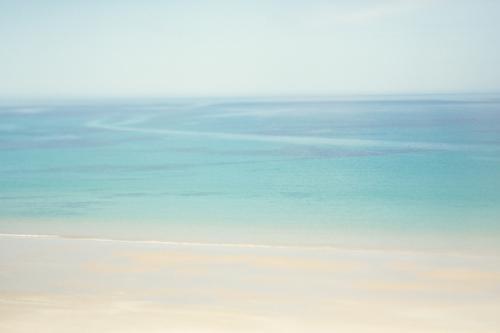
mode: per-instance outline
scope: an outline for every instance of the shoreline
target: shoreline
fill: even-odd
[[[28,239],[51,240],[65,240],[86,241],[108,243],[117,243],[139,245],[157,245],[187,247],[229,248],[240,249],[250,248],[263,249],[304,250],[352,251],[357,252],[375,252],[427,254],[432,254],[464,256],[500,256],[500,251],[481,251],[466,249],[454,249],[414,248],[380,247],[373,246],[323,245],[306,245],[302,244],[298,245],[282,244],[253,243],[229,242],[218,242],[178,241],[147,239],[132,239],[101,237],[75,236],[52,234],[30,234],[0,233],[0,239]]]

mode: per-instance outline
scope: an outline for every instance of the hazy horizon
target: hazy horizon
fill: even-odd
[[[21,2],[1,2],[0,7],[0,34],[3,51],[0,55],[0,98],[59,98],[235,96],[262,96],[457,93],[495,93],[500,91],[500,68],[495,64],[500,56],[500,19],[500,3],[486,0],[477,2],[441,0],[403,1],[302,1],[168,1],[74,2],[29,0]]]
[[[500,100],[500,91],[489,91],[477,92],[457,91],[455,92],[419,92],[415,93],[409,92],[390,93],[386,92],[372,93],[329,93],[303,94],[299,93],[279,94],[214,94],[156,95],[66,95],[20,96],[0,96],[0,105],[8,106],[21,105],[51,104],[96,103],[120,103],[125,102],[135,104],[164,103],[164,102],[197,100],[204,101],[229,101],[233,100],[250,101],[293,101],[297,102],[318,101],[348,101],[352,102],[361,101],[409,101],[413,100],[418,101],[474,101],[483,102],[496,101]]]

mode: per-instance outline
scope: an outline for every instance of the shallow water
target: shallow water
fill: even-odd
[[[216,241],[327,244],[363,239],[380,240],[417,236],[425,240],[435,237],[439,242],[453,238],[464,241],[473,236],[495,238],[500,232],[500,99],[494,96],[431,96],[415,97],[391,96],[373,99],[196,99],[96,101],[1,105],[0,111],[0,233],[51,234],[187,241]]]

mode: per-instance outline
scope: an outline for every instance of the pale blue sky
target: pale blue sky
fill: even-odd
[[[62,0],[0,0],[0,96],[23,97],[222,95],[323,94],[363,93],[490,92],[500,91],[500,1],[494,0],[335,1],[317,0],[229,0],[225,1],[93,0],[80,1]]]

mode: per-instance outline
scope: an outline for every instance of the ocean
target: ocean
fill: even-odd
[[[459,247],[495,245],[500,238],[500,97],[491,95],[421,95],[417,96],[374,96],[321,98],[212,98],[130,99],[28,102],[1,102],[0,107],[0,233],[37,236],[46,235],[140,241],[191,242],[264,245],[384,247]]]

